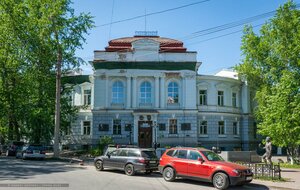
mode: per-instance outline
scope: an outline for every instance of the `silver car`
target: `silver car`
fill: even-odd
[[[40,145],[26,145],[28,146],[24,146],[21,153],[21,157],[24,159],[32,158],[39,159],[44,159],[45,157],[45,150],[44,146]]]

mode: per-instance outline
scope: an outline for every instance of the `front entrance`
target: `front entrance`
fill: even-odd
[[[152,121],[138,121],[138,137],[139,147],[144,148],[148,148],[152,147]]]

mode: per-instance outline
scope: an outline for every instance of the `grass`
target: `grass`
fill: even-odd
[[[272,177],[262,176],[256,176],[254,179],[266,181],[281,182],[287,182],[290,180],[286,178],[274,179],[270,178]]]
[[[298,164],[292,164],[294,165],[287,163],[280,163],[280,168],[289,168],[296,169],[300,169],[300,165]]]

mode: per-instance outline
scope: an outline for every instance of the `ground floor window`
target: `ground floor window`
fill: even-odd
[[[218,124],[218,134],[220,135],[224,135],[225,134],[225,130],[224,121],[219,121]]]
[[[83,135],[90,135],[91,129],[91,122],[89,121],[84,121],[83,124]]]
[[[202,135],[206,135],[207,133],[207,121],[201,121],[199,128],[199,134]]]
[[[113,122],[113,134],[116,135],[120,135],[121,133],[121,120],[119,119],[114,119]]]
[[[177,134],[177,119],[170,119],[169,124],[169,133],[172,134]]]

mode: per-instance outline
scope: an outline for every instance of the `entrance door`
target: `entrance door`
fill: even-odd
[[[138,121],[139,131],[138,130],[139,140],[139,147],[144,148],[148,148],[152,147],[152,121]]]

